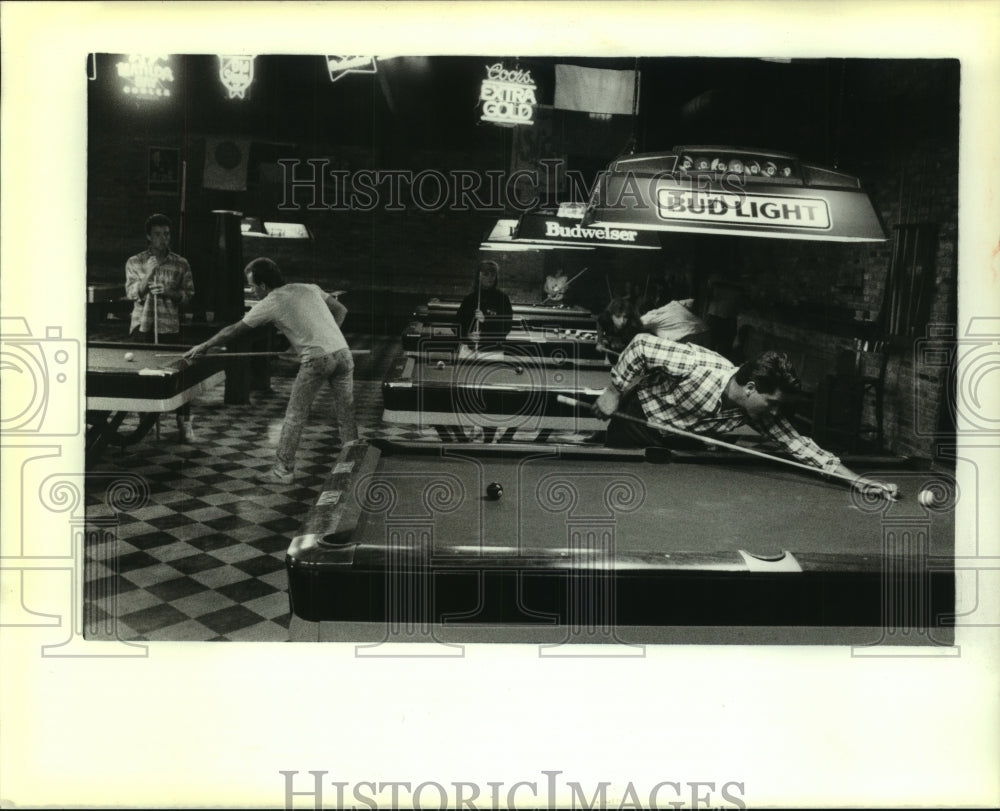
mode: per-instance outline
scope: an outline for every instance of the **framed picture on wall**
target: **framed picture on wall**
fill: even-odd
[[[148,192],[156,194],[177,194],[179,190],[180,166],[179,150],[174,148],[167,148],[154,146],[149,148],[148,169]]]

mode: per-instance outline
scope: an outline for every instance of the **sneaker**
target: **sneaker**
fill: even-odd
[[[195,444],[197,441],[197,437],[194,431],[193,426],[189,423],[177,422],[178,432],[178,441],[183,444]]]
[[[284,485],[291,484],[294,480],[294,472],[283,473],[274,468],[268,471],[259,475],[257,481],[264,484],[280,484]]]

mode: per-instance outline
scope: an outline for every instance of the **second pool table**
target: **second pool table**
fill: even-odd
[[[434,356],[418,357],[402,355],[389,370],[383,381],[384,421],[419,426],[473,426],[530,431],[546,430],[593,432],[604,430],[607,423],[557,400],[560,395],[592,403],[610,382],[610,368],[581,368],[570,365],[542,365],[527,355],[502,355],[474,360],[433,360]]]

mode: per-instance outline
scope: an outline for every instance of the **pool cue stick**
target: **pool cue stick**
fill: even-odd
[[[478,354],[479,348],[480,327],[481,327],[480,321],[476,319],[472,332],[473,348],[473,353]],[[476,268],[476,310],[481,312],[481,280],[479,267]]]
[[[575,280],[589,269],[589,267],[583,269],[573,277],[567,281],[563,288],[563,294],[564,296],[566,291],[572,283]],[[550,293],[543,301],[543,304],[550,300],[555,300]]]
[[[783,458],[673,427],[657,421],[643,419],[616,411],[610,417],[615,417],[654,429],[666,431],[687,438],[772,461],[831,477],[840,479],[859,487],[877,489],[889,494],[888,488],[877,483],[861,484],[856,480],[842,474],[824,471],[819,468]],[[562,395],[557,395],[557,401],[569,405],[573,405],[591,410],[590,404]]]
[[[158,295],[155,293],[151,293],[152,297],[153,305],[154,336],[154,344],[159,344],[158,331]]]
[[[239,357],[284,357],[290,359],[294,359],[296,355],[284,352],[208,352],[201,357],[230,357],[234,358]],[[153,357],[182,357],[187,353],[181,352],[176,352],[172,353],[156,353]],[[357,355],[362,355],[371,354],[371,349],[350,349],[351,353]]]
[[[186,210],[187,172],[187,160],[181,162],[180,211],[178,237],[179,252],[186,257],[186,252],[184,249],[184,226]]]
[[[609,302],[614,299],[613,292],[610,283],[609,278],[606,273],[605,278],[606,284],[609,296]]]
[[[163,349],[174,347],[184,349],[188,349],[192,348],[188,344],[170,343],[165,343],[161,342],[158,346],[158,348]],[[122,347],[127,348],[131,347],[137,349],[148,348],[148,344],[137,344],[134,342],[125,341],[123,342],[111,342],[114,343],[119,343]],[[175,353],[179,355],[183,353]]]
[[[295,357],[287,353],[277,352],[206,352],[201,357],[278,357],[282,356],[289,357]],[[182,357],[187,353],[183,352],[176,352],[172,353],[156,353],[153,357]]]
[[[295,359],[296,357],[293,353],[285,352],[223,352],[208,352],[203,354],[202,357],[229,357],[233,358],[244,357],[269,357]],[[184,356],[187,352],[173,352],[171,353],[155,353],[153,357],[164,358],[175,358]],[[370,349],[351,349],[350,352],[355,355],[369,355],[373,351]]]
[[[158,345],[159,341],[158,330],[158,296],[155,292],[151,292],[153,307],[154,345]],[[157,415],[155,421],[155,437],[158,442],[160,439],[160,424],[159,415]]]

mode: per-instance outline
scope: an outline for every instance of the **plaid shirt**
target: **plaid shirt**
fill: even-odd
[[[736,372],[736,366],[721,355],[694,344],[683,344],[641,333],[629,343],[611,372],[611,382],[617,390],[624,391],[635,385],[636,393],[643,410],[649,419],[697,434],[722,434],[748,424],[777,443],[798,460],[831,472],[840,465],[839,458],[798,433],[786,418],[769,416],[752,420],[740,408],[723,408],[722,396],[729,381]]]
[[[194,288],[191,270],[188,261],[176,253],[170,252],[161,260],[149,249],[127,259],[126,268],[126,280],[125,289],[126,297],[135,301],[131,319],[130,331],[138,327],[144,332],[152,332],[154,325],[154,297],[148,294],[148,284],[155,281],[163,284],[166,293],[156,297],[156,323],[160,333],[177,333],[180,329],[180,309],[194,297]],[[173,300],[168,294],[180,293],[180,301]]]

